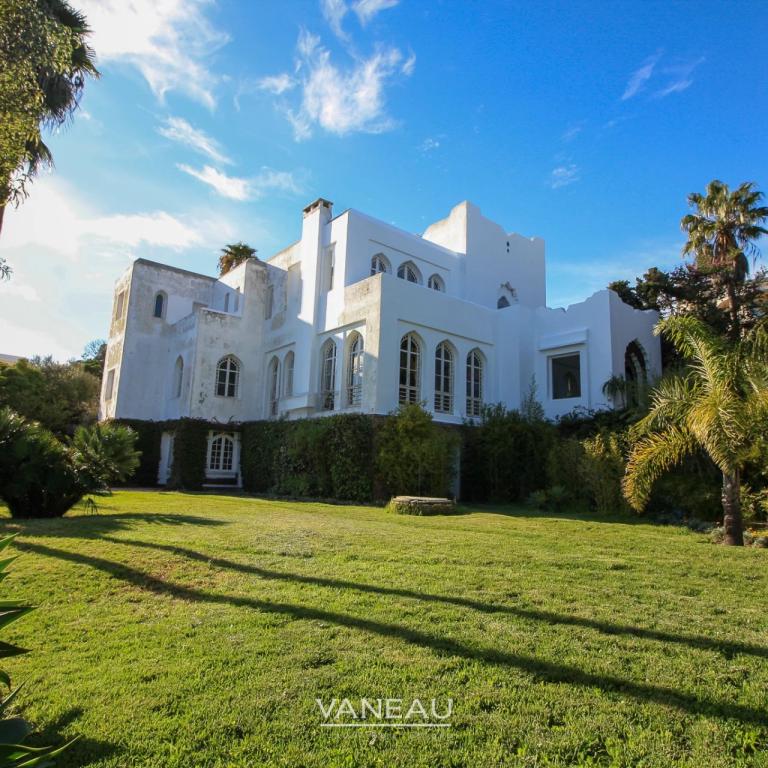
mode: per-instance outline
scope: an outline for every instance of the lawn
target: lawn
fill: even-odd
[[[376,508],[273,501],[245,497],[122,491],[103,501],[97,515],[80,510],[61,520],[2,521],[3,532],[18,531],[18,558],[3,586],[4,596],[28,600],[41,607],[3,632],[3,638],[34,650],[6,664],[16,682],[26,681],[20,704],[48,742],[81,735],[60,766],[479,766],[685,766],[768,765],[768,551],[715,547],[702,535],[680,528],[651,526],[633,518],[611,520],[539,514],[508,508],[477,508],[450,517],[399,517]],[[315,700],[345,699],[454,700],[449,729],[327,729]]]

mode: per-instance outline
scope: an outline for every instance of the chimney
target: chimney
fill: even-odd
[[[332,218],[332,209],[333,203],[330,201],[323,198],[318,198],[303,209],[303,215],[305,218],[317,210],[320,210],[321,214],[321,221],[326,222]]]

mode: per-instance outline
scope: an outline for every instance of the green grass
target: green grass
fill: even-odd
[[[98,516],[78,512],[58,521],[2,521],[3,532],[19,531],[17,560],[3,586],[3,596],[29,600],[42,607],[3,632],[3,639],[23,644],[33,653],[6,662],[16,682],[26,681],[19,704],[40,730],[41,743],[82,736],[59,764],[75,766],[480,766],[709,766],[768,765],[768,674],[767,551],[712,546],[704,536],[682,529],[654,527],[631,518],[608,521],[487,508],[447,517],[403,517],[374,508],[269,501],[242,497],[123,491],[104,501]],[[453,727],[440,730],[356,730],[323,728],[315,698],[454,699]]]

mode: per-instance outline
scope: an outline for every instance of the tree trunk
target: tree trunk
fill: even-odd
[[[731,474],[723,473],[722,492],[722,503],[724,514],[723,522],[724,528],[724,544],[735,546],[744,546],[740,498],[740,476],[737,470]]]
[[[728,282],[726,288],[729,304],[729,310],[731,326],[729,335],[732,341],[737,342],[740,338],[741,333],[740,328],[740,323],[739,310],[736,287],[734,283],[735,277],[729,276]]]

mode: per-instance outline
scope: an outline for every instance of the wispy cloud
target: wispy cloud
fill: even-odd
[[[697,59],[673,64],[663,68],[662,72],[669,77],[669,81],[667,85],[657,91],[654,95],[658,98],[663,98],[674,93],[678,93],[684,91],[692,85],[694,81],[692,76],[695,69],[705,61],[704,56]]]
[[[392,8],[399,4],[399,0],[357,0],[351,4],[343,0],[320,0],[321,11],[333,33],[342,40],[346,40],[348,36],[343,27],[344,20],[350,10],[356,15],[361,25],[365,26],[377,15],[384,10]]]
[[[310,138],[315,125],[335,135],[342,136],[355,132],[379,133],[391,129],[395,124],[386,111],[385,88],[399,75],[409,76],[413,71],[415,59],[411,57],[403,62],[403,54],[396,48],[381,46],[370,56],[355,59],[351,68],[343,68],[332,62],[330,51],[322,46],[319,37],[302,29],[297,45],[299,76],[301,80],[301,102],[297,108],[284,103],[279,106],[293,126],[296,140]]]
[[[578,168],[573,162],[555,167],[550,173],[549,184],[552,189],[562,188],[578,181],[580,177]]]
[[[283,73],[278,75],[263,77],[257,83],[257,88],[278,95],[282,94],[287,91],[292,89],[299,83],[296,79],[287,73]]]
[[[130,65],[139,70],[157,97],[162,99],[168,91],[181,92],[211,109],[215,104],[215,87],[219,79],[209,68],[210,55],[228,41],[229,37],[210,23],[204,13],[211,0],[84,0],[79,0],[78,6],[86,15],[93,31],[92,44],[101,63],[113,61]]]
[[[621,99],[626,100],[633,98],[636,95],[645,87],[646,82],[650,79],[657,64],[662,54],[660,50],[647,59],[631,76],[629,79]]]
[[[242,178],[228,175],[207,164],[200,170],[184,164],[177,164],[180,170],[208,185],[219,195],[226,198],[239,201],[246,201],[259,199],[269,192],[275,191],[292,194],[301,194],[302,187],[293,173],[265,168],[256,176],[251,178]]]
[[[169,117],[164,122],[162,126],[157,129],[159,133],[170,140],[175,141],[205,155],[215,162],[222,164],[231,164],[232,162],[222,151],[218,142],[201,130],[194,127],[184,119],[179,117]]]
[[[440,142],[437,138],[427,137],[419,146],[419,150],[423,153],[428,153],[440,147]]]
[[[583,120],[569,126],[562,134],[561,139],[563,142],[568,143],[574,140],[584,129],[585,122]]]

